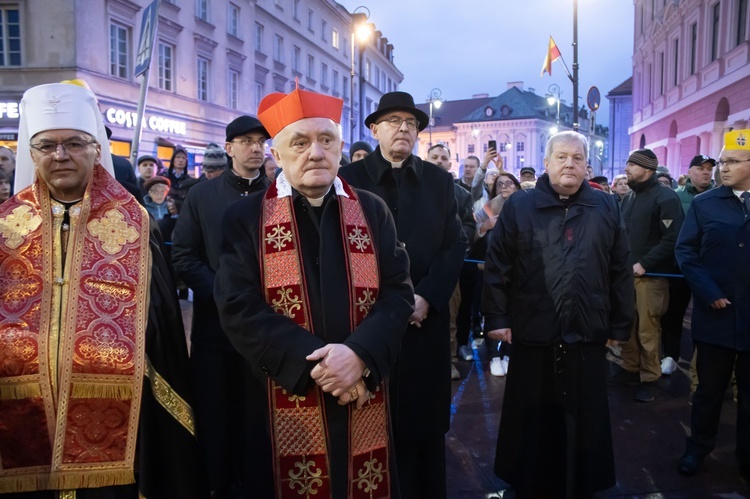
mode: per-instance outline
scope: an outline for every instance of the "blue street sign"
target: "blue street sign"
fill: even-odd
[[[139,44],[134,75],[136,77],[142,74],[149,68],[151,60],[153,44],[158,18],[158,10],[159,0],[155,0],[149,4],[143,12]]]

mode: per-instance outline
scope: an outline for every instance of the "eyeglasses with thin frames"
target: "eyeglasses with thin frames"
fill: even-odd
[[[256,140],[248,138],[242,138],[234,139],[230,142],[242,145],[248,147],[246,146],[254,145],[264,149],[266,141],[264,140]]]
[[[728,160],[724,161],[720,160],[716,162],[717,167],[721,168],[724,166],[732,167],[738,164],[750,161],[750,159],[746,159],[748,160]]]
[[[496,186],[503,188],[510,187],[514,185],[514,182],[513,182],[509,180],[507,181],[498,181],[496,182]]]
[[[406,123],[408,129],[413,130],[417,129],[419,125],[419,121],[414,118],[402,118],[394,116],[387,119],[381,120],[375,124],[385,123],[394,128],[401,128],[402,123]]]
[[[81,153],[90,145],[98,142],[95,140],[87,141],[80,139],[73,138],[61,142],[43,141],[33,144],[29,144],[30,147],[44,155],[51,155],[57,152],[58,146],[62,146],[63,150],[70,155],[76,155]]]

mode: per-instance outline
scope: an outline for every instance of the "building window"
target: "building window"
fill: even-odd
[[[264,25],[256,22],[255,27],[255,51],[262,53],[263,51]]]
[[[19,10],[16,8],[7,8],[0,6],[0,67],[17,66],[21,66],[21,48],[20,25]]]
[[[278,62],[282,63],[284,62],[283,55],[283,37],[277,34],[276,34],[274,38],[274,60]]]
[[[162,42],[160,42],[158,46],[158,88],[165,91],[173,92],[173,73],[174,65],[173,56],[174,50],[173,46]]]
[[[314,66],[315,62],[314,57],[313,55],[308,55],[307,70],[307,78],[315,80],[314,79]]]
[[[690,75],[694,75],[696,71],[697,44],[697,23],[693,23],[690,27]]]
[[[332,75],[332,84],[333,86],[332,91],[334,95],[338,95],[339,93],[339,73],[337,70],[333,70]]]
[[[679,70],[679,39],[675,39],[673,42],[673,86],[677,86],[678,82]]]
[[[711,27],[710,62],[717,60],[719,53],[719,48],[720,8],[720,3],[716,3],[711,8]]]
[[[292,70],[292,71],[296,73],[300,73],[300,65],[301,51],[300,47],[296,46],[293,46]]]
[[[342,80],[342,92],[344,100],[348,99],[349,97],[349,86],[350,86],[348,77],[343,75]]]
[[[343,54],[345,59],[348,59],[349,55],[349,51],[348,53],[349,48],[348,39],[345,37],[343,37],[342,40]]]
[[[475,145],[473,144],[469,144],[468,147],[468,153],[470,154],[474,154],[475,152]]]
[[[240,11],[240,7],[230,2],[228,8],[228,12],[227,33],[233,36],[239,37],[239,29]]]
[[[326,87],[328,86],[328,65],[325,63],[321,63],[321,86]]]
[[[255,85],[254,106],[257,112],[257,109],[261,101],[264,96],[264,84],[259,82],[255,82]]]
[[[321,37],[322,41],[327,42],[327,21],[322,19],[321,24]]]
[[[238,99],[240,80],[240,75],[237,71],[233,70],[229,70],[228,75],[228,107],[235,110],[239,107],[238,103]]]
[[[521,141],[518,141],[516,144],[516,152],[523,152],[525,149],[525,142]]]
[[[308,18],[307,27],[309,31],[314,32],[313,22],[314,20],[314,13],[313,9],[308,9]]]
[[[516,156],[516,168],[522,168],[524,165],[525,158],[522,156]]]
[[[736,31],[735,46],[739,46],[741,44],[745,41],[746,33],[746,25],[748,13],[748,0],[738,0],[737,12],[737,16],[734,18],[737,20]]]
[[[197,99],[203,101],[208,101],[209,91],[209,67],[210,63],[208,59],[201,57],[197,57]]]
[[[208,22],[209,18],[208,19],[209,5],[209,0],[196,0],[196,17],[204,21]]]
[[[114,76],[127,79],[129,74],[129,58],[130,34],[128,28],[114,23],[110,24],[110,74]]]
[[[502,143],[502,141],[499,145],[499,151],[497,152],[506,152],[508,144],[509,143]],[[483,152],[486,152],[486,148],[485,151]]]
[[[365,69],[365,77],[366,81],[371,81],[371,64],[369,59],[366,60]]]
[[[339,49],[339,34],[337,30],[333,28],[332,33],[332,46],[337,49]]]
[[[660,67],[659,68],[660,72],[659,77],[659,94],[660,96],[664,94],[665,78],[665,56],[664,52],[659,52],[659,63]]]
[[[294,20],[299,21],[299,10],[300,0],[293,0],[293,7],[292,16]]]

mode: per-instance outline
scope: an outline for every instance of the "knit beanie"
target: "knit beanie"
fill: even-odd
[[[640,149],[633,152],[628,158],[627,162],[635,164],[649,170],[656,171],[658,166],[658,160],[656,156],[651,149]]]
[[[215,143],[210,143],[205,148],[202,166],[204,170],[207,169],[212,170],[224,168],[227,164],[227,156],[223,148]]]
[[[372,146],[368,143],[364,141],[357,141],[352,144],[349,151],[350,156],[350,160],[351,160],[355,152],[359,150],[365,150],[368,154],[372,154],[373,150]]]

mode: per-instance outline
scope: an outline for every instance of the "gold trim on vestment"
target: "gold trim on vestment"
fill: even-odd
[[[195,436],[195,424],[193,411],[191,407],[169,384],[154,368],[149,359],[147,357],[146,375],[149,380],[152,391],[155,398],[164,409],[192,435]]]

